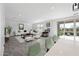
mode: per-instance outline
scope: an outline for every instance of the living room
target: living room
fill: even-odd
[[[69,39],[70,40],[69,38],[73,37],[73,40],[77,39],[76,38],[76,22],[78,22],[79,18],[78,16],[79,12],[78,10],[76,11],[73,10],[73,5],[75,5],[75,3],[5,3],[2,4],[0,4],[1,20],[0,19],[1,25],[2,25],[0,30],[3,30],[4,28],[4,31],[1,31],[1,33],[2,37],[1,35],[2,40],[0,42],[1,42],[1,46],[0,47],[1,47],[0,51],[1,53],[0,55],[9,56],[31,56],[36,55],[34,56],[38,56],[42,55],[41,56],[47,55],[46,53],[48,52],[48,56],[49,54],[50,56],[49,50],[50,52],[50,47],[53,47],[59,39],[67,39],[65,40]],[[61,35],[60,35],[61,37],[59,37],[60,32],[58,31],[59,29],[58,30],[59,23],[62,24],[63,22],[62,28],[65,27],[63,28],[68,27],[64,24],[66,23],[70,23],[73,22],[73,25],[74,29],[72,30],[73,34],[73,35],[72,37],[70,33],[65,34],[66,30],[65,29],[61,30],[63,33],[62,37]],[[41,48],[38,47],[40,45],[35,43],[37,42],[40,42],[41,46]],[[50,41],[46,41],[47,39],[52,39],[53,40],[51,43],[51,40]],[[37,50],[34,46],[33,46],[31,45],[36,44],[35,47],[37,47]],[[66,55],[64,54],[56,54],[59,55]],[[33,50],[31,49],[35,49],[36,51],[36,52]],[[31,50],[30,51],[30,52],[27,51]],[[4,34],[5,32],[5,36]],[[48,46],[47,44],[48,42]],[[72,55],[71,53],[70,55]],[[38,40],[39,39],[41,40]],[[43,39],[45,40],[42,40]],[[40,51],[42,52],[39,52]]]

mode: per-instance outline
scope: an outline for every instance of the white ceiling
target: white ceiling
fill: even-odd
[[[38,22],[50,19],[59,18],[60,17],[61,18],[65,16],[68,16],[73,12],[71,11],[72,9],[71,5],[72,7],[72,3],[62,3],[64,4],[61,3],[57,4],[59,3],[54,4],[56,3],[15,3],[17,4],[13,3],[9,3],[11,4],[5,4],[5,11],[6,17],[5,15],[6,19],[6,20],[10,20],[13,21],[11,20],[16,21],[14,20],[18,21],[21,20],[19,21],[24,21],[25,23],[25,21],[29,23],[32,22],[30,23],[37,22]]]

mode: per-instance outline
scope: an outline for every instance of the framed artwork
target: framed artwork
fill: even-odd
[[[74,3],[72,9],[74,10],[72,11],[76,11],[79,10],[79,3]]]
[[[19,24],[19,30],[23,30],[24,28],[24,24]]]

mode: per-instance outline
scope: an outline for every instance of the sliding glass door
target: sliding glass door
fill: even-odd
[[[74,22],[66,22],[64,23],[65,25],[65,32],[64,30],[65,34],[65,39],[68,40],[74,40]]]
[[[74,20],[72,21],[65,21],[61,23],[60,21],[58,24],[58,34],[59,38],[65,39],[68,40],[74,40],[79,41],[79,21],[78,20]]]
[[[58,26],[58,35],[60,38],[64,38],[64,23],[59,23]]]
[[[79,21],[76,21],[76,28],[75,26],[76,30],[76,34],[75,39],[77,41],[79,41]]]

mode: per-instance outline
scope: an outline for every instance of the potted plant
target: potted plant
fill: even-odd
[[[7,26],[6,28],[5,26],[5,34],[6,36],[10,36],[12,30],[11,26]]]
[[[9,40],[12,29],[11,26],[7,26],[6,28],[5,26],[5,42],[7,42]]]

